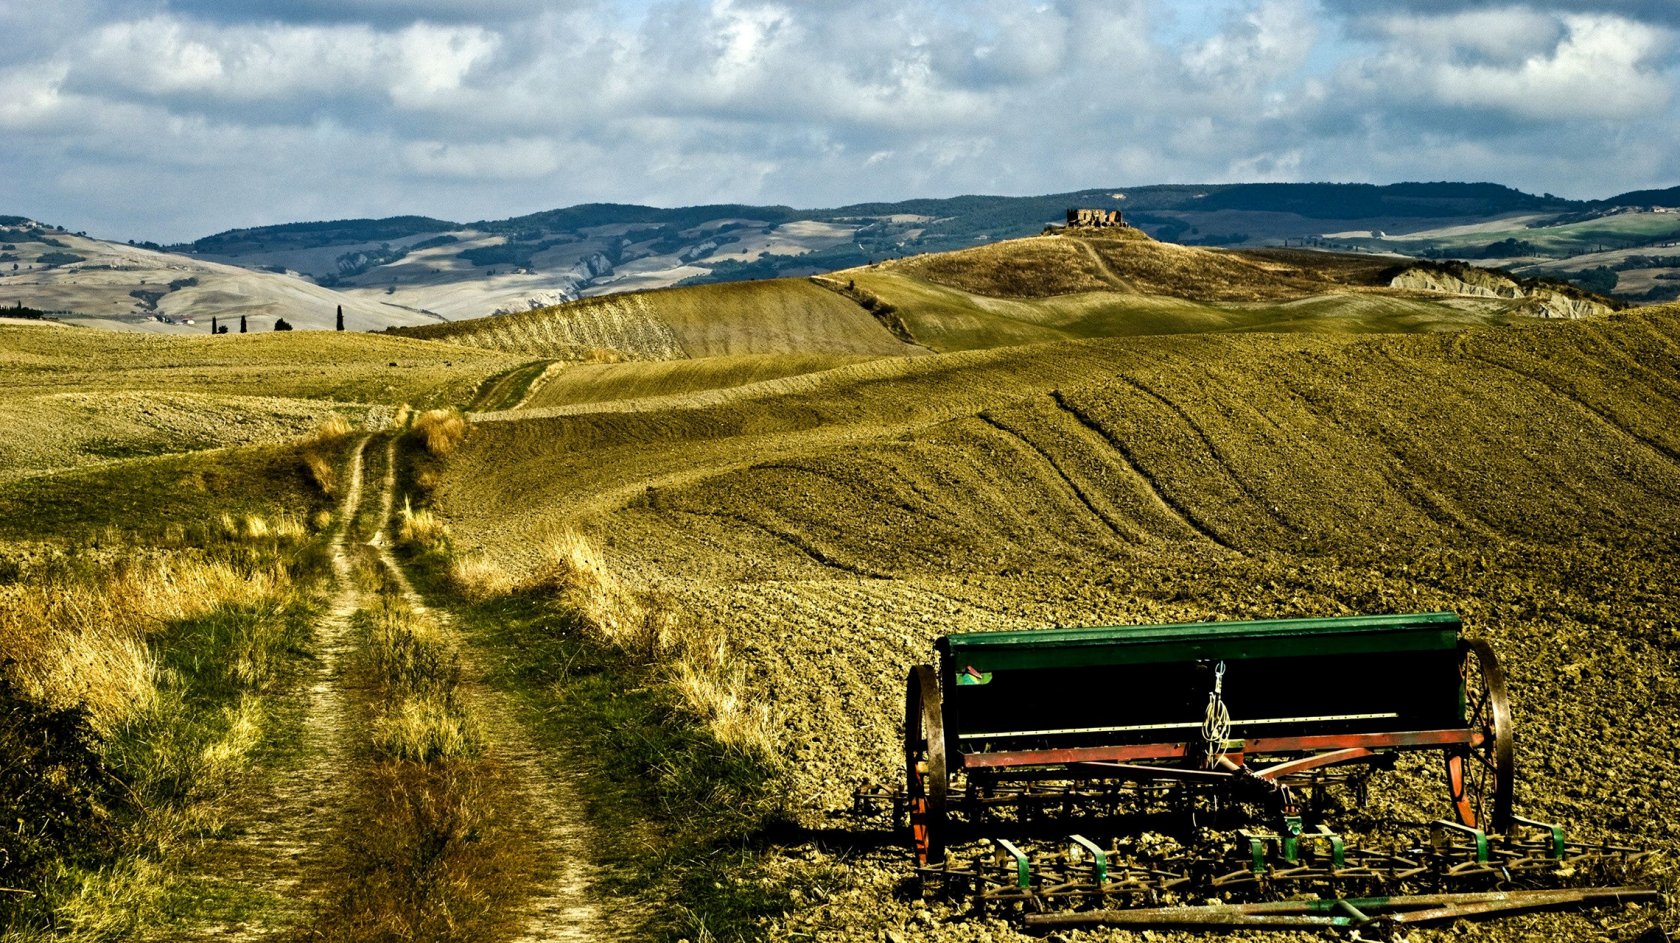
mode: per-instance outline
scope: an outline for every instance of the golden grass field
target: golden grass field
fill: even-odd
[[[1376,262],[1308,253],[1211,253],[1141,241],[1042,238],[805,280],[715,286],[596,299],[544,311],[385,335],[304,333],[180,339],[0,325],[8,439],[0,445],[0,552],[26,571],[48,547],[89,548],[113,532],[160,546],[264,507],[306,519],[340,483],[309,455],[402,415],[424,457],[395,500],[397,541],[450,558],[455,586],[478,598],[525,586],[559,593],[597,635],[665,662],[657,676],[720,741],[771,759],[786,810],[803,829],[841,828],[854,786],[899,780],[904,671],[930,658],[935,637],[964,630],[1450,609],[1498,649],[1510,675],[1518,733],[1518,812],[1677,855],[1680,812],[1670,754],[1680,738],[1680,584],[1674,583],[1680,524],[1680,306],[1559,322],[1517,317],[1513,300],[1372,286]],[[931,925],[903,890],[908,858],[900,847],[855,851],[841,863],[816,842],[760,852],[770,872],[824,882],[824,892],[758,927],[766,938],[1017,939],[998,921],[963,920],[941,903]],[[1376,785],[1374,808],[1401,817],[1436,817],[1446,808],[1436,770],[1409,766]],[[1610,932],[1583,916],[1550,914],[1475,926],[1464,937],[1491,940],[1577,938]],[[433,749],[401,747],[414,715],[387,715],[380,742],[400,757]]]

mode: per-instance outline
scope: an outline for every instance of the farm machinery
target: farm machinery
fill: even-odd
[[[1490,646],[1466,637],[1453,613],[1420,614],[956,634],[937,640],[937,663],[910,669],[906,695],[904,788],[859,790],[859,812],[888,808],[908,830],[921,890],[1018,913],[1028,926],[1375,928],[1437,923],[1465,917],[1607,903],[1661,900],[1654,889],[1624,886],[1645,853],[1629,847],[1573,841],[1560,826],[1522,817],[1514,805],[1515,750],[1505,676]],[[1369,809],[1371,778],[1410,752],[1440,757],[1440,818],[1387,822]]]

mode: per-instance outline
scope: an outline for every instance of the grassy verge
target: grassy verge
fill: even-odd
[[[602,892],[647,903],[642,939],[760,939],[760,923],[793,907],[798,884],[768,870],[758,855],[782,822],[777,770],[758,753],[722,743],[687,706],[665,670],[641,657],[593,639],[576,612],[542,593],[520,593],[453,605],[460,633],[484,649],[494,667],[486,681],[511,695],[522,711],[521,719],[541,746],[575,760],[584,778],[585,815],[595,834]],[[437,597],[450,593],[441,566],[420,566],[422,587]]]
[[[302,938],[346,943],[379,940],[468,941],[504,937],[518,917],[518,902],[532,879],[532,868],[513,827],[514,811],[496,759],[483,750],[483,736],[462,689],[467,680],[453,635],[430,614],[413,607],[375,549],[362,541],[391,524],[379,518],[380,501],[365,501],[350,529],[357,537],[355,567],[365,602],[351,622],[358,641],[351,678],[367,733],[359,748],[351,809],[343,839],[346,867]],[[369,448],[368,480],[383,477],[384,447]],[[421,413],[421,425],[453,414]]]
[[[776,872],[761,853],[784,822],[781,772],[764,713],[726,670],[727,650],[705,627],[685,620],[658,599],[624,584],[581,539],[550,547],[551,572],[524,592],[483,558],[456,558],[443,524],[428,503],[438,466],[472,430],[441,413],[422,414],[399,445],[397,543],[421,592],[451,609],[458,638],[480,651],[486,683],[507,694],[537,745],[575,762],[585,780],[580,792],[596,855],[602,895],[638,901],[639,939],[760,939],[765,920],[790,909],[812,876]]]
[[[24,505],[0,535],[0,592],[0,823],[0,869],[0,903],[0,940],[107,940],[171,934],[169,928],[202,921],[237,922],[268,903],[234,876],[205,875],[197,858],[227,827],[223,819],[264,759],[291,747],[285,704],[294,691],[320,604],[315,591],[330,569],[326,485],[312,486],[298,446],[173,456],[13,485],[0,494],[0,511],[13,499]],[[317,469],[330,477],[347,459],[343,437],[316,437]],[[57,500],[34,505],[31,484],[60,488]]]
[[[285,691],[291,664],[305,653],[314,604],[306,590],[317,557],[310,538],[241,537],[192,550],[136,552],[110,563],[64,557],[7,587],[2,630],[9,658],[3,691],[7,743],[29,762],[8,769],[0,817],[21,824],[0,837],[0,885],[25,890],[0,896],[0,924],[8,939],[100,940],[129,938],[214,910],[239,910],[251,904],[237,895],[208,894],[184,878],[183,866],[198,843],[221,832],[224,807],[272,741],[277,697]]]
[[[408,606],[394,588],[386,584],[354,619],[361,642],[355,671],[369,720],[345,844],[348,850],[348,870],[304,937],[311,940],[342,941],[398,940],[463,941],[495,938],[509,928],[530,873],[508,824],[510,811],[493,760],[482,755],[480,734],[461,697],[462,667],[452,640],[430,619]]]

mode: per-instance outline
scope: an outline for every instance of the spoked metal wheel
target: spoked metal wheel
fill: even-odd
[[[919,864],[938,863],[944,860],[948,777],[942,710],[942,697],[934,667],[923,665],[912,668],[907,679],[905,729],[906,784],[913,852]]]
[[[1493,833],[1504,833],[1510,826],[1513,813],[1514,764],[1513,732],[1504,673],[1490,647],[1485,642],[1468,640],[1461,644],[1465,718],[1474,739],[1470,745],[1448,754],[1446,762],[1449,795],[1460,822]]]

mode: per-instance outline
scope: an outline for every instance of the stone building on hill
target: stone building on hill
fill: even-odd
[[[1069,208],[1067,212],[1067,226],[1071,228],[1104,228],[1125,226],[1121,210],[1093,208]]]

